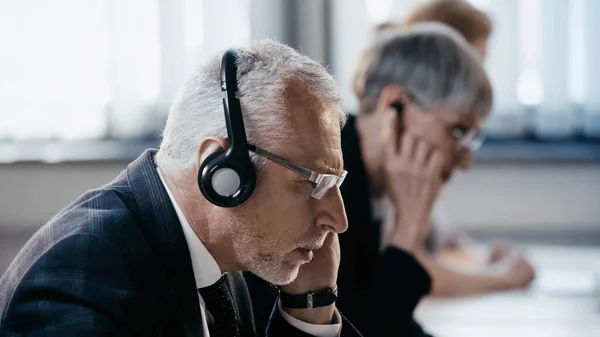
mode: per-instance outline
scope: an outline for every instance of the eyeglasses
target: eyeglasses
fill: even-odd
[[[481,146],[485,140],[485,136],[484,132],[480,129],[471,128],[464,126],[456,126],[451,129],[452,136],[455,140],[456,146],[456,151],[461,151],[465,150],[473,152],[477,151]],[[418,107],[422,106],[414,99],[414,95],[411,95],[413,101]],[[438,119],[439,122],[445,125],[445,122]]]
[[[470,129],[463,127],[456,127],[452,129],[452,135],[456,142],[457,150],[467,150],[473,152],[477,151],[483,143],[485,139],[485,135],[481,129]]]
[[[324,174],[313,171],[294,164],[274,154],[250,144],[248,144],[249,150],[284,167],[306,178],[315,184],[315,186],[311,194],[312,197],[316,199],[320,199],[326,195],[329,190],[335,186],[340,187],[344,180],[347,174],[347,170],[344,170],[341,176],[330,174]]]

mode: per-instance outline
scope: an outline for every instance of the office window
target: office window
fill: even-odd
[[[496,101],[495,114],[488,126],[490,133],[499,136],[520,136],[529,134],[541,138],[567,138],[581,135],[595,138],[600,136],[600,107],[598,95],[600,88],[600,38],[597,34],[600,27],[600,2],[592,0],[490,0],[473,2],[490,15],[494,21],[495,31],[490,43],[490,53],[486,65],[495,88]]]
[[[233,44],[245,44],[250,38],[250,15],[249,0],[224,0],[214,1],[192,0],[52,0],[1,0],[0,5],[0,101],[0,140],[23,140],[40,139],[65,140],[110,138],[135,138],[155,136],[159,132],[173,97],[197,64],[210,54]],[[223,25],[222,18],[227,18],[231,25]]]

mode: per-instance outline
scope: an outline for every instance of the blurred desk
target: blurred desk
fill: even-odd
[[[425,299],[417,309],[416,318],[428,332],[437,337],[469,337],[473,336],[504,337],[538,336],[551,337],[600,337],[600,247],[529,246],[524,248],[536,268],[536,279],[529,289],[465,298],[443,299]]]

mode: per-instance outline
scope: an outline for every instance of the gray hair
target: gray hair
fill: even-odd
[[[360,113],[374,111],[377,99],[386,86],[395,83],[402,85],[420,107],[426,110],[438,108],[453,108],[463,113],[486,116],[491,109],[493,96],[491,85],[477,54],[464,38],[455,30],[444,24],[433,22],[414,24],[409,29],[395,29],[384,32],[368,50],[362,55],[353,80],[354,91],[360,102]]]
[[[340,127],[345,123],[346,117],[341,108],[341,94],[333,78],[322,65],[288,46],[271,40],[256,41],[244,48],[238,48],[239,56],[236,62],[237,66],[238,94],[242,109],[247,138],[249,142],[268,149],[290,143],[295,137],[294,130],[284,97],[286,88],[294,81],[300,81],[319,102],[333,108],[339,115]],[[168,163],[183,169],[193,168],[196,163],[198,146],[203,139],[209,137],[227,138],[227,134],[222,103],[223,94],[220,87],[220,69],[223,52],[219,52],[199,67],[194,75],[181,89],[170,110],[159,150],[155,157],[156,164],[161,167]],[[252,160],[260,169],[265,163],[263,159],[252,154]]]

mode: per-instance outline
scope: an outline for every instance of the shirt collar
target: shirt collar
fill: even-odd
[[[196,234],[177,203],[163,177],[161,171],[157,168],[158,174],[166,190],[176,212],[186,240],[190,253],[194,276],[197,288],[203,288],[211,285],[218,281],[218,279],[222,277],[221,271],[216,261]]]

